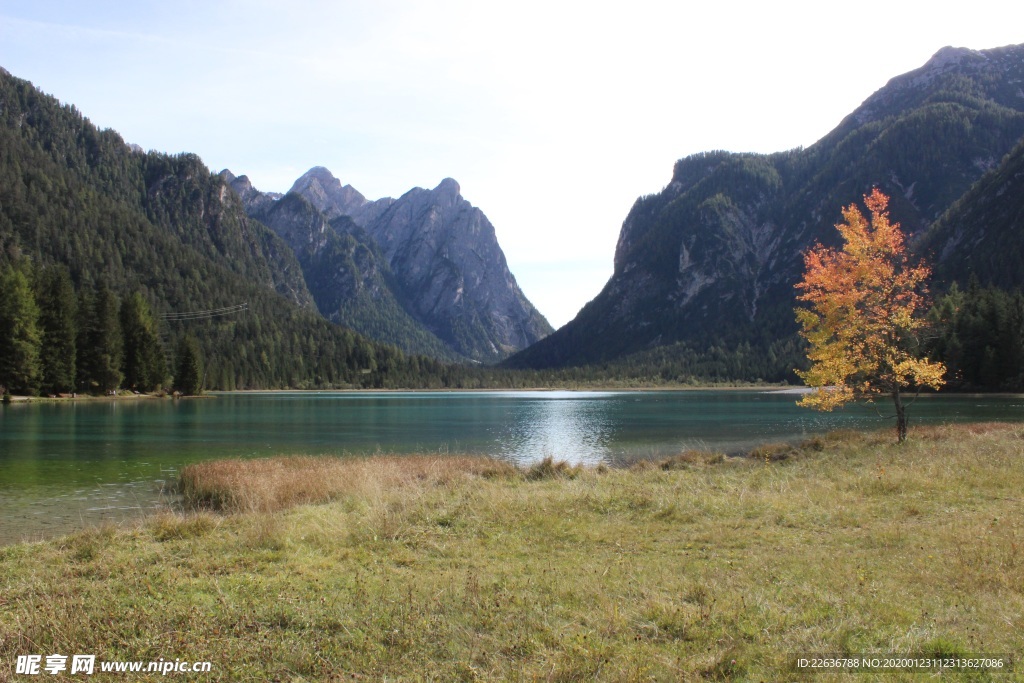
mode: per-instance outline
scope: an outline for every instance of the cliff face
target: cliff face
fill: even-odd
[[[410,351],[446,358],[467,358],[479,361],[497,361],[551,333],[551,327],[523,295],[508,268],[491,224],[483,213],[461,197],[459,185],[448,178],[433,190],[413,189],[398,199],[368,200],[351,186],[344,186],[325,169],[317,166],[302,176],[282,199],[256,192],[246,178],[223,173],[243,201],[250,216],[268,225],[294,249],[306,275],[306,282],[321,313],[333,321]]]
[[[660,193],[638,199],[623,224],[616,250],[614,274],[600,294],[572,322],[508,362],[517,367],[548,367],[601,362],[679,342],[699,351],[748,345],[766,354],[772,345],[795,336],[793,287],[803,269],[801,253],[816,242],[835,244],[840,210],[877,186],[891,197],[891,214],[911,235],[923,233],[1013,147],[1024,133],[1024,45],[985,51],[944,48],[922,68],[891,80],[822,140],[809,148],[768,155],[714,152],[690,156],[676,163],[671,181]],[[782,379],[792,369],[794,358],[779,358],[778,367],[766,379]]]
[[[380,248],[401,288],[401,297],[412,314],[436,334],[464,354],[478,360],[500,359],[537,341],[551,332],[551,327],[522,293],[509,269],[492,225],[483,212],[462,198],[458,182],[447,178],[432,190],[412,189],[392,204],[365,229]]]

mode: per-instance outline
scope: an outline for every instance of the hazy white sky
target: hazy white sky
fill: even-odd
[[[891,77],[919,67],[945,44],[980,49],[1024,42],[1024,3],[983,0],[969,2],[701,2],[632,0],[628,2],[348,0],[103,2],[0,0],[0,65],[65,102],[73,103],[98,126],[115,130],[148,150],[196,152],[212,170],[247,174],[260,191],[284,191],[308,168],[320,164],[370,198],[399,195],[415,186],[432,188],[447,176],[459,180],[464,197],[489,215],[520,287],[556,327],[568,322],[607,282],[620,225],[637,196],[661,191],[677,158],[705,150],[773,152],[813,144]]]

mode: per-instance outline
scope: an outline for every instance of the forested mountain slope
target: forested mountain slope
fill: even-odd
[[[973,276],[981,285],[991,285],[1010,290],[1024,287],[1024,140],[997,166],[987,173],[930,228],[922,236],[917,246],[917,250],[931,259],[937,277],[944,282],[957,281],[967,284]]]
[[[802,252],[816,242],[835,244],[840,210],[876,186],[892,197],[891,214],[910,234],[923,232],[1005,156],[1024,134],[1024,45],[983,51],[943,48],[923,68],[893,79],[812,147],[768,155],[713,152],[691,156],[677,162],[670,183],[659,193],[638,199],[624,222],[616,248],[614,274],[599,295],[568,325],[508,361],[509,367],[557,367],[608,362],[661,348],[697,357],[730,351],[749,359],[735,366],[740,378],[785,379],[802,359],[795,342],[794,287],[802,269]],[[943,260],[953,264],[968,255],[953,247]],[[961,271],[943,266],[949,278]]]
[[[93,291],[102,284],[123,298],[139,291],[159,318],[246,304],[246,311],[232,315],[166,322],[162,326],[166,349],[172,349],[187,332],[197,336],[206,359],[206,388],[236,388],[416,384],[438,368],[327,322],[317,312],[293,251],[276,233],[247,216],[237,195],[193,155],[147,154],[126,144],[115,131],[98,129],[72,106],[64,105],[6,72],[0,72],[0,268],[42,269],[59,263],[67,267],[76,290]]]

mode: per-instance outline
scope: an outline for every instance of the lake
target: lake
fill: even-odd
[[[697,447],[736,452],[762,442],[799,439],[836,428],[875,428],[892,426],[868,407],[857,406],[827,414],[796,407],[792,393],[745,390],[576,392],[277,392],[216,394],[208,398],[68,401],[5,405],[0,408],[0,543],[50,536],[95,523],[136,517],[170,502],[161,487],[176,480],[179,469],[190,462],[227,457],[260,457],[281,454],[465,453],[486,454],[524,465],[547,456],[575,463],[616,465]],[[1024,419],[1024,396],[922,396],[910,409],[911,428],[915,424],[988,420],[1015,421]]]

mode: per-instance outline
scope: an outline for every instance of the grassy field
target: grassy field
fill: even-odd
[[[13,674],[18,654],[92,653],[100,660],[209,660],[211,674],[171,674],[179,680],[509,680],[513,681],[848,680],[843,674],[799,672],[793,664],[796,655],[872,653],[952,655],[1021,653],[1024,631],[1024,425],[976,425],[912,430],[908,444],[895,446],[892,433],[830,435],[797,447],[765,446],[743,459],[696,452],[629,470],[577,469],[546,462],[526,472],[485,459],[424,457],[347,460],[304,458],[198,464],[183,472],[182,485],[194,512],[158,516],[133,529],[96,529],[58,540],[0,548],[0,679],[32,680]],[[990,676],[994,680],[1024,680],[1024,663],[1015,672]],[[147,675],[121,673],[108,680],[145,680]],[[926,680],[906,671],[886,679]]]

